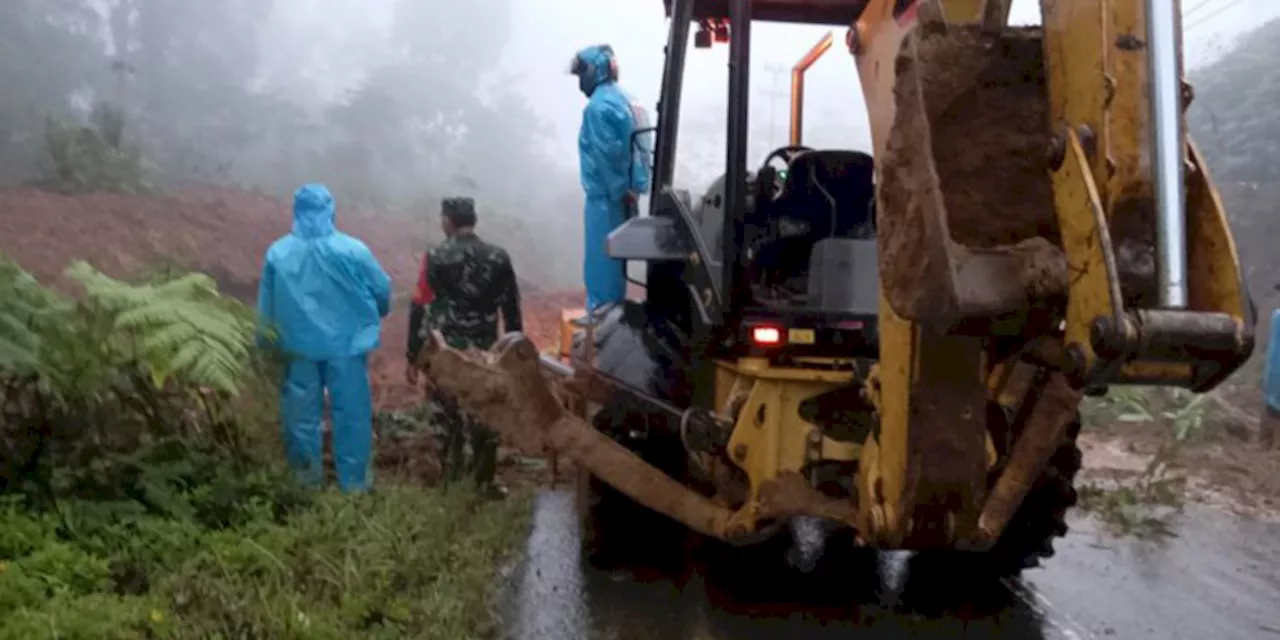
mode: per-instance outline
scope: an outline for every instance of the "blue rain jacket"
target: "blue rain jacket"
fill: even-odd
[[[592,309],[625,299],[626,283],[624,262],[608,258],[606,248],[607,236],[625,220],[624,197],[629,191],[642,195],[649,190],[650,174],[648,163],[649,136],[641,136],[634,148],[631,139],[638,122],[645,125],[643,112],[617,85],[610,70],[612,55],[605,47],[593,46],[578,52],[577,57],[586,64],[588,74],[579,77],[580,87],[589,95],[579,134],[580,176],[585,196],[585,222],[584,279],[587,291],[587,307]]]
[[[1263,391],[1267,407],[1280,413],[1280,309],[1272,312],[1271,319],[1269,339],[1263,373]]]
[[[301,187],[295,195],[293,232],[273,243],[266,253],[259,291],[258,310],[263,321],[276,328],[282,349],[291,355],[312,360],[324,360],[362,355],[380,346],[380,320],[389,313],[391,281],[366,244],[335,229],[334,199],[323,185],[312,184]]]

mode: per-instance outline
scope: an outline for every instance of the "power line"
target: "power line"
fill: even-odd
[[[1190,8],[1182,12],[1182,17],[1185,19],[1192,16],[1196,12],[1212,4],[1214,0],[1203,0],[1191,8]]]
[[[778,65],[765,65],[765,72],[772,76],[772,83],[771,89],[762,92],[765,96],[769,98],[770,109],[769,120],[769,137],[771,143],[775,140],[776,130],[776,116],[778,99],[789,94],[778,89],[779,82],[789,70],[787,67]]]
[[[1219,8],[1215,11],[1213,11],[1183,28],[1185,33],[1203,24],[1214,17],[1219,15],[1231,8],[1240,4],[1245,0],[1231,0]]]

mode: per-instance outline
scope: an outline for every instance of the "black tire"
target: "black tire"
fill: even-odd
[[[609,555],[608,542],[617,540],[617,535],[610,535],[609,528],[614,519],[609,512],[617,512],[617,499],[600,480],[584,469],[579,469],[576,476],[575,488],[575,504],[580,526],[580,539],[583,556],[594,564],[599,564],[603,557]]]
[[[1042,561],[1054,555],[1054,541],[1068,532],[1066,513],[1077,504],[1078,496],[1073,483],[1082,465],[1082,453],[1077,442],[1081,426],[1080,416],[1077,412],[1061,444],[992,549],[985,554],[985,560],[994,571],[1003,576],[1016,576],[1026,569],[1040,566]]]
[[[595,327],[595,368],[618,383],[677,406],[688,406],[690,389],[683,359],[686,351],[680,334],[643,304],[628,301],[602,312]],[[664,563],[669,559],[680,557],[688,531],[684,526],[641,505],[584,471],[579,473],[576,488],[582,547],[586,559],[597,566]],[[651,420],[637,407],[628,408],[625,398],[605,405],[593,418],[593,427],[677,481],[688,481],[688,458],[679,434],[667,426],[650,427],[665,420]],[[582,341],[575,342],[575,354],[582,355]]]
[[[662,570],[679,567],[684,558],[684,543],[689,532],[681,525],[642,506],[583,470],[579,474],[577,490],[582,558],[591,566],[600,569],[616,569],[621,568]]]
[[[689,531],[681,524],[638,503],[585,470],[578,470],[575,489],[583,559],[596,568],[642,567],[665,568],[683,560],[683,550]],[[606,407],[598,413],[594,421],[597,429],[613,436],[650,464],[677,480],[685,478],[684,450],[678,441],[650,440],[639,446],[619,437],[627,433],[626,424],[630,416],[620,415],[621,411]]]

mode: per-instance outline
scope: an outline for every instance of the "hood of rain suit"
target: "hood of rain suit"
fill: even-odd
[[[334,201],[330,192],[324,185],[310,184],[302,187],[295,192],[293,213],[294,219],[292,230],[293,234],[302,238],[317,238],[332,234],[335,230],[335,210]]]
[[[391,287],[390,279],[364,242],[335,229],[334,199],[324,185],[303,186],[295,194],[293,232],[274,242],[266,253],[259,291],[259,312],[262,320],[277,329],[280,344],[287,353],[307,359],[320,360],[357,356],[376,348],[379,343],[380,321],[388,312]]]
[[[615,59],[612,50],[608,45],[597,45],[582,49],[576,55],[571,69],[579,79],[579,86],[583,93],[590,98],[598,87],[615,82],[616,78],[613,73],[611,62]]]

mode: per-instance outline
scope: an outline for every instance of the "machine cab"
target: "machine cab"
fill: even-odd
[[[800,326],[813,333],[853,331],[857,336],[835,336],[842,345],[857,345],[859,353],[872,354],[879,299],[879,281],[875,234],[874,162],[869,154],[854,150],[809,148],[800,143],[804,73],[831,45],[830,33],[792,69],[792,143],[769,154],[754,172],[746,167],[747,111],[746,79],[750,29],[729,29],[727,1],[676,2],[673,6],[688,15],[672,16],[658,121],[649,215],[631,219],[609,236],[608,252],[617,259],[647,263],[646,305],[695,334],[700,326],[720,335],[719,344],[748,344],[754,325]],[[730,75],[727,119],[729,159],[722,177],[697,201],[672,185],[684,61],[692,23],[700,29],[697,46],[730,40]],[[751,3],[752,18],[845,26],[856,19],[864,3],[850,0],[777,0]],[[829,345],[814,344],[814,351],[829,350]]]
[[[749,206],[746,226],[755,237],[748,237],[747,278],[752,286],[753,300],[768,306],[791,306],[820,310],[874,313],[877,305],[878,277],[875,242],[874,169],[872,157],[857,151],[837,150],[801,150],[791,154],[784,170],[775,169],[768,161],[755,176],[755,196]]]

